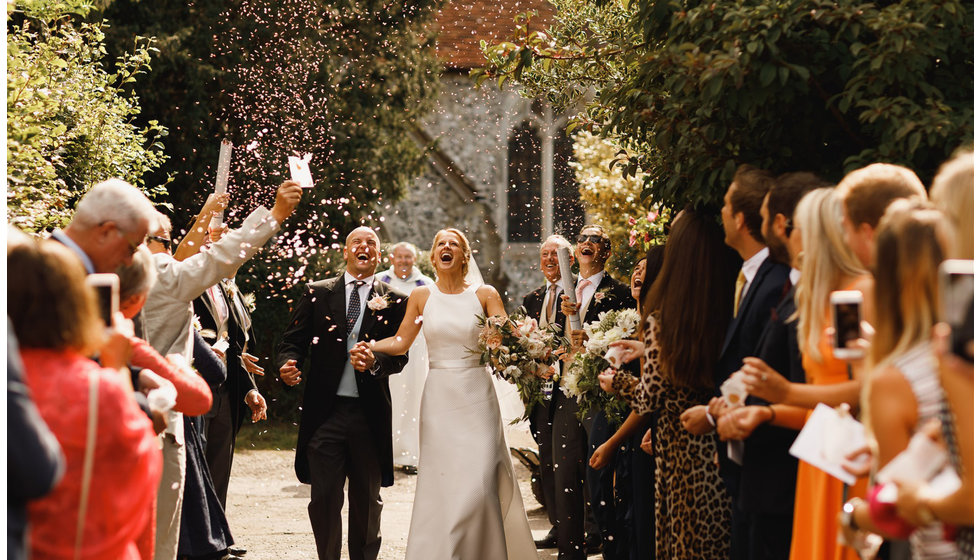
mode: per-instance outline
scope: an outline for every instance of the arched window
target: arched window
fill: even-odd
[[[584,211],[574,173],[569,163],[574,157],[573,148],[573,140],[561,130],[554,139],[554,192],[553,217],[554,233],[562,235],[569,239],[573,239],[585,224]]]
[[[542,212],[541,201],[541,156],[542,150],[540,137],[537,127],[529,121],[524,121],[512,131],[508,143],[507,223],[508,242],[535,242],[540,241]]]

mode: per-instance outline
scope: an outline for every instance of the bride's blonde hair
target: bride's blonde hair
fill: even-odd
[[[436,266],[436,243],[440,235],[446,233],[450,233],[456,235],[460,242],[461,248],[463,252],[462,273],[463,277],[467,276],[469,263],[471,256],[471,250],[469,242],[463,232],[455,228],[446,228],[439,231],[435,234],[430,252],[430,261],[434,269],[438,270]]]

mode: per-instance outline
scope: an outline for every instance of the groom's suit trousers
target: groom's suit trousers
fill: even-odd
[[[381,513],[383,504],[380,496],[381,472],[372,442],[374,437],[370,430],[362,405],[356,397],[337,397],[338,401],[330,416],[314,433],[308,445],[307,452],[311,478],[311,499],[308,510],[320,560],[340,560],[343,537],[341,513],[344,502],[343,487],[348,481],[348,552],[351,560],[377,560],[381,544]]]

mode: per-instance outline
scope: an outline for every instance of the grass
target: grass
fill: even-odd
[[[262,421],[254,424],[246,420],[236,438],[236,451],[247,450],[295,450],[298,425],[282,423],[271,424],[267,421]]]

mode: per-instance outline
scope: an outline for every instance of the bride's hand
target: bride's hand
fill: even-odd
[[[355,344],[350,353],[350,360],[352,365],[356,371],[367,371],[373,367],[375,362],[375,357],[370,345],[366,342],[361,341]]]

